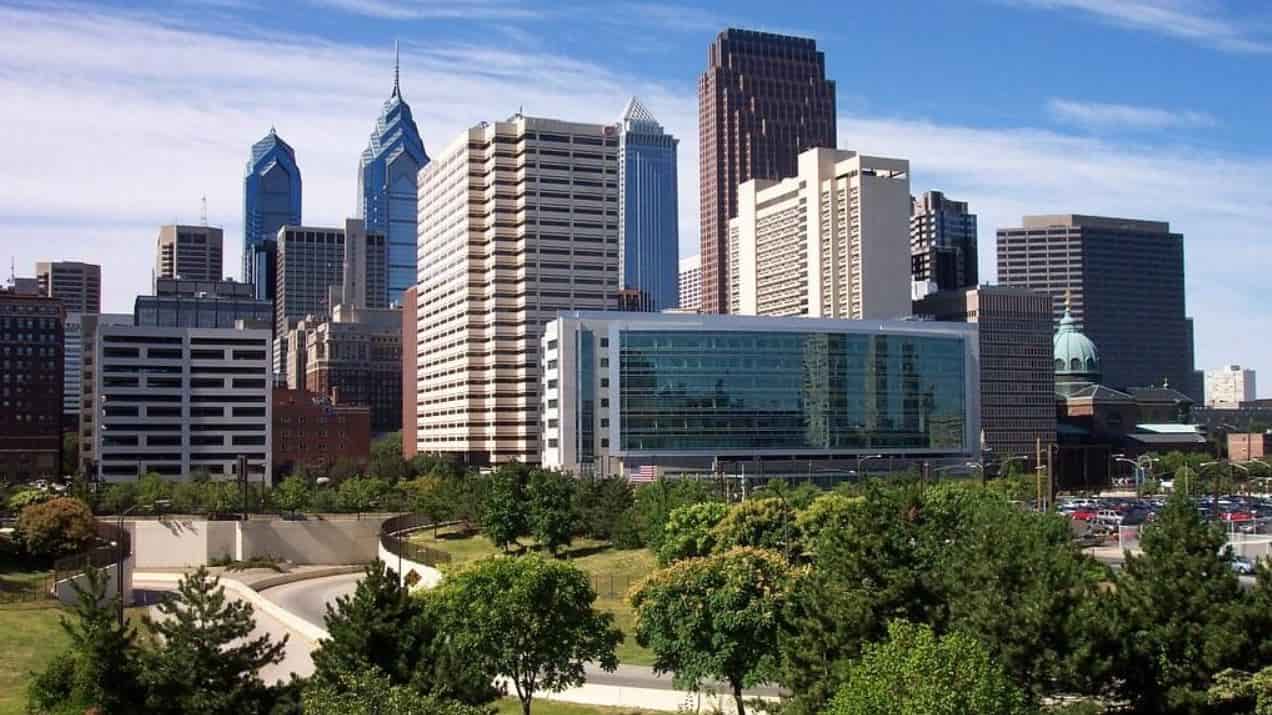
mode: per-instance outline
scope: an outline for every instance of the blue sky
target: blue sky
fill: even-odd
[[[336,223],[354,210],[355,165],[392,82],[392,41],[402,42],[402,85],[430,152],[440,149],[467,126],[516,112],[584,121],[613,121],[629,95],[637,94],[680,140],[681,255],[697,253],[696,80],[713,34],[728,25],[812,35],[826,52],[828,73],[838,83],[839,147],[910,159],[915,191],[938,187],[980,214],[983,277],[993,278],[993,230],[1029,213],[1084,212],[1167,220],[1186,236],[1189,310],[1197,322],[1197,363],[1202,368],[1234,362],[1261,370],[1264,395],[1272,394],[1272,321],[1261,294],[1272,273],[1272,137],[1267,130],[1272,101],[1272,4],[1210,0],[975,0],[883,3],[747,2],[715,4],[390,0],[178,0],[160,3],[0,2],[0,150],[0,256],[15,258],[19,274],[30,274],[36,259],[81,259],[103,263],[106,310],[126,312],[147,286],[158,224],[196,221],[205,194],[211,223],[225,226],[227,273],[236,272],[242,232],[241,179],[249,146],[273,125],[296,148],[304,179],[306,224]]]

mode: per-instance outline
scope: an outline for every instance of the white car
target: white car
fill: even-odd
[[[1095,519],[1097,523],[1115,527],[1121,525],[1124,516],[1118,511],[1109,509],[1105,509],[1097,512]]]

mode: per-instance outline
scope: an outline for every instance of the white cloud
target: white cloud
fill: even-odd
[[[459,2],[444,0],[310,0],[313,4],[364,16],[394,20],[437,19],[485,20],[532,19],[539,17],[541,13],[526,3],[515,0],[466,0]]]
[[[1053,10],[1070,10],[1082,12],[1106,23],[1181,39],[1231,52],[1256,53],[1272,52],[1272,43],[1251,33],[1247,24],[1225,12],[1222,6],[1211,0],[1005,0],[1010,4]]]
[[[1109,103],[1082,102],[1073,100],[1054,98],[1047,102],[1046,108],[1050,115],[1057,120],[1090,128],[1165,129],[1190,129],[1215,127],[1220,123],[1213,115],[1203,112],[1189,110],[1177,111],[1158,108]]]

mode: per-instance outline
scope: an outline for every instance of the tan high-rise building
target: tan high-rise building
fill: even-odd
[[[618,139],[613,126],[575,123],[516,115],[504,122],[484,123],[467,130],[438,153],[419,176],[417,340],[416,423],[418,452],[455,452],[474,462],[539,461],[538,397],[540,393],[538,347],[544,325],[565,310],[604,310],[614,306],[618,291]]]
[[[56,298],[62,303],[67,313],[101,313],[101,269],[100,265],[71,261],[53,261],[51,262],[37,262],[35,268],[39,295]]]
[[[730,221],[730,311],[747,315],[798,316],[852,319],[899,319],[911,314],[909,226],[910,215],[909,164],[906,160],[866,156],[850,151],[814,148],[800,155],[797,174],[780,181],[754,179],[738,188],[738,216]]]
[[[825,79],[825,59],[812,39],[730,28],[720,33],[708,49],[708,63],[698,82],[699,118],[700,241],[701,245],[702,312],[711,313],[727,312],[729,300],[728,221],[738,215],[737,192],[739,185],[752,179],[778,179],[796,174],[797,155],[813,147],[836,148],[835,82]]]
[[[1204,392],[1205,406],[1210,408],[1233,409],[1239,408],[1243,402],[1250,402],[1256,399],[1256,374],[1254,370],[1242,368],[1238,365],[1228,365],[1222,368],[1204,371]]]
[[[223,278],[222,269],[223,234],[220,228],[206,226],[176,225],[163,225],[157,239],[154,275],[155,279],[166,278],[180,278],[184,280],[219,281]]]
[[[700,255],[682,259],[679,263],[679,278],[678,282],[679,300],[678,308],[682,311],[691,312],[700,312],[702,300],[702,284]]]

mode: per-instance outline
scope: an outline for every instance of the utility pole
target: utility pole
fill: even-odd
[[[238,455],[237,462],[238,479],[241,485],[242,503],[242,521],[246,522],[248,518],[247,507],[248,461],[246,455]]]

